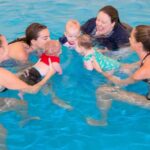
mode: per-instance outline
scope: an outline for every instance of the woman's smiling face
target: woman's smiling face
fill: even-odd
[[[104,36],[109,34],[113,30],[115,23],[116,22],[111,22],[111,20],[110,16],[102,11],[100,11],[97,16],[96,23],[96,29],[99,35],[104,35]]]

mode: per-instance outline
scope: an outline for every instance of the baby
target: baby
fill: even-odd
[[[62,69],[60,65],[60,60],[59,56],[61,53],[61,46],[59,42],[60,41],[53,40],[49,40],[45,45],[45,50],[43,54],[41,56],[38,62],[33,66],[27,70],[22,74],[19,76],[22,80],[31,85],[33,85],[39,82],[42,78],[44,76],[47,74],[50,68],[50,66],[51,64],[53,68],[58,74],[62,74]],[[68,104],[64,101],[58,98],[53,91],[52,88],[49,88],[49,92],[50,92],[52,98],[52,102],[57,105],[64,108],[70,110],[74,108]],[[23,99],[23,93],[21,92],[18,94],[21,99]]]
[[[39,60],[35,65],[30,68],[26,70],[25,71],[24,73],[19,76],[22,80],[31,85],[33,85],[39,82],[42,78],[42,77],[46,75],[50,68],[50,65],[52,65],[53,69],[57,72],[59,73],[57,74],[62,74],[62,70],[60,64],[60,60],[59,56],[61,53],[61,46],[59,42],[55,40],[49,40],[45,45],[45,50],[43,54],[41,56]]]
[[[59,38],[59,42],[63,45],[72,49],[75,49],[77,39],[80,34],[80,23],[76,20],[70,20],[66,23],[66,27],[65,32],[63,37]]]
[[[102,70],[104,72],[109,71],[114,72],[114,71],[119,69],[121,66],[121,64],[116,60],[114,60],[106,56],[105,56],[101,53],[92,47],[92,41],[90,37],[91,36],[84,34],[86,35],[80,35],[78,38],[76,46],[76,51],[83,55],[84,56],[83,59],[84,64],[85,68],[89,70],[93,70],[94,68],[94,62],[98,64],[99,66],[99,70]]]

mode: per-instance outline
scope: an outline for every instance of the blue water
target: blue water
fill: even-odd
[[[63,53],[61,57],[63,70],[63,75],[61,76],[57,75],[51,79],[54,90],[59,97],[69,103],[75,108],[71,111],[68,111],[59,107],[52,103],[50,94],[44,96],[42,90],[36,95],[25,94],[25,99],[28,104],[28,111],[31,116],[38,116],[42,119],[28,122],[25,126],[20,127],[21,116],[13,111],[4,113],[0,115],[0,121],[7,131],[6,143],[9,150],[89,150],[150,150],[150,110],[138,107],[117,101],[114,101],[109,111],[108,120],[108,126],[102,127],[97,127],[89,126],[85,121],[85,117],[90,116],[98,119],[100,116],[96,103],[95,91],[98,86],[106,81],[104,77],[95,72],[86,71],[83,67],[81,57],[73,51],[63,48]],[[10,41],[24,34],[25,29],[31,22],[39,22],[47,25],[51,33],[51,38],[58,39],[63,33],[66,21],[71,18],[77,19],[82,23],[91,17],[96,16],[98,10],[105,5],[112,4],[119,10],[121,20],[135,26],[139,24],[149,24],[150,12],[150,0],[107,0],[103,1],[97,0],[78,0],[74,1],[66,0],[13,0],[0,0],[0,25],[1,23],[0,33],[6,35],[7,39]],[[145,95],[146,86],[141,82],[128,87],[128,90],[135,91]],[[17,97],[17,91],[8,91],[5,93],[1,94],[1,97]],[[131,60],[135,60],[134,55]]]

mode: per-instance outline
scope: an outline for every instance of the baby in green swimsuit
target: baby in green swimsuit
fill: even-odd
[[[76,46],[77,52],[78,52],[84,56],[83,59],[84,64],[85,68],[89,70],[93,70],[94,69],[94,65],[93,65],[95,61],[99,66],[101,71],[102,70],[104,72],[109,71],[113,72],[117,70],[121,67],[121,63],[116,60],[115,60],[103,55],[103,54],[99,52],[95,49],[92,46],[92,41],[89,35],[83,35],[79,36]]]

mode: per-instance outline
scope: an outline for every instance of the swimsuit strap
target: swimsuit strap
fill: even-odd
[[[142,67],[146,58],[150,55],[150,52],[146,54],[142,60],[141,63],[140,67]]]

